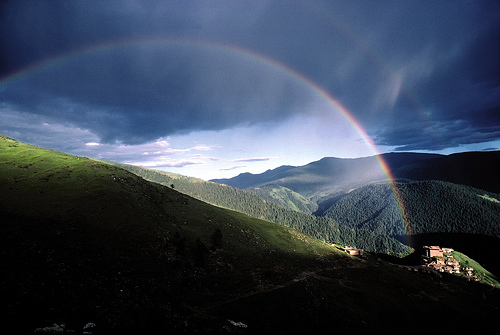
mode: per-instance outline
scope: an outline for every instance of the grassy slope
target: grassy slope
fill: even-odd
[[[38,285],[45,286],[60,276],[70,286],[62,288],[70,296],[74,295],[71,283],[76,275],[98,276],[89,282],[96,285],[108,275],[116,277],[118,273],[128,273],[134,278],[148,272],[157,280],[175,267],[174,274],[160,285],[159,290],[195,278],[197,274],[207,272],[217,280],[217,271],[222,271],[222,285],[230,273],[233,280],[242,282],[234,291],[224,290],[221,299],[244,290],[255,290],[255,283],[247,278],[260,275],[256,268],[272,268],[283,263],[283,279],[287,274],[287,255],[296,251],[294,258],[308,260],[320,257],[338,256],[338,252],[332,247],[290,229],[246,216],[235,212],[214,207],[162,186],[148,182],[124,170],[84,158],[80,158],[27,145],[2,137],[0,141],[1,173],[0,211],[5,222],[2,243],[5,258],[6,281],[15,285],[20,295],[26,295],[25,299],[36,299],[38,287],[32,287],[33,281],[39,281]],[[218,228],[222,234],[222,252],[210,250],[213,232]],[[15,284],[22,273],[30,273],[26,278]],[[48,294],[57,295],[56,288],[51,288]],[[46,310],[39,318],[49,318]],[[79,291],[79,298],[87,294],[83,291]],[[28,291],[21,293],[25,286],[29,286]],[[38,301],[41,307],[48,302]],[[88,289],[99,291],[99,286]],[[102,291],[95,295],[107,295]],[[98,274],[105,269],[107,274]]]
[[[124,170],[87,159],[38,148],[0,137],[0,212],[3,232],[0,241],[2,256],[1,286],[3,301],[1,314],[23,333],[54,323],[65,323],[69,329],[79,330],[88,322],[96,323],[102,332],[133,330],[149,333],[156,331],[217,331],[238,332],[331,330],[356,331],[380,329],[397,332],[403,327],[423,330],[422,317],[435,326],[442,317],[470,318],[478,322],[473,328],[498,324],[498,292],[483,286],[445,278],[441,280],[406,272],[369,257],[361,260],[346,256],[329,246],[291,229],[203,203],[166,187],[146,181]],[[228,319],[245,323],[248,327],[242,328],[229,323]],[[222,238],[215,242],[213,237],[218,228]]]
[[[480,264],[466,255],[462,253],[457,251],[453,251],[453,257],[459,262],[461,266],[465,267],[469,267],[473,268],[476,274],[480,277],[482,281],[498,288],[500,288],[500,283],[498,278],[486,269]]]

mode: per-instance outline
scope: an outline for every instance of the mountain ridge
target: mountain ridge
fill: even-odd
[[[248,188],[261,186],[270,183],[286,187],[307,197],[317,199],[322,196],[328,196],[328,190],[334,190],[331,194],[344,193],[350,189],[362,186],[372,182],[387,180],[385,173],[381,168],[376,156],[369,156],[358,158],[347,158],[325,157],[317,161],[301,166],[287,169],[280,173],[273,173],[274,180],[265,172],[261,174],[242,174],[232,178],[224,179],[213,179],[212,181],[236,187],[235,185],[244,185]],[[500,163],[500,151],[487,151],[483,152],[466,152],[447,155],[408,152],[408,153],[394,152],[379,155],[386,164],[395,180],[420,180],[437,179],[475,187],[496,193],[500,193],[500,182],[496,176],[496,172]]]

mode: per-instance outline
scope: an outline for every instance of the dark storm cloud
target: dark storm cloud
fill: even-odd
[[[350,110],[377,143],[404,149],[437,149],[498,139],[500,95],[500,4],[495,1],[314,1],[177,1],[27,1],[0,3],[0,50],[0,76],[5,77],[40,61],[114,41],[144,40],[148,38],[211,41],[240,47],[267,56],[302,74],[324,88]],[[104,50],[67,60],[0,89],[0,97],[5,104],[38,114],[62,119],[97,133],[105,143],[119,140],[129,143],[139,143],[177,132],[222,129],[243,123],[275,121],[304,110],[311,98],[304,88],[271,67],[230,52],[205,46],[148,44],[138,44]]]
[[[139,40],[82,53],[78,53],[59,59],[6,87],[2,95],[6,101],[11,101],[21,108],[74,122],[78,126],[91,129],[101,136],[103,142],[121,141],[130,144],[135,144],[172,134],[200,130],[218,130],[244,123],[269,122],[284,118],[293,112],[302,111],[310,100],[310,92],[284,73],[261,61],[250,58],[233,50],[206,44],[178,42],[167,40],[145,41]]]
[[[437,150],[459,145],[493,141],[500,139],[500,63],[497,58],[500,53],[500,23],[498,10],[482,8],[484,16],[482,24],[466,26],[479,36],[468,42],[466,48],[456,48],[456,55],[445,62],[439,62],[431,75],[419,85],[409,86],[413,104],[401,97],[394,109],[401,112],[395,116],[386,118],[385,128],[375,136],[379,144],[396,145],[402,150]]]
[[[291,39],[280,43],[288,52],[282,58],[291,66],[315,80],[346,106],[375,139],[376,143],[408,149],[433,149],[486,141],[497,140],[500,127],[498,112],[500,104],[500,75],[498,58],[500,45],[500,14],[498,2],[478,1],[468,2],[430,1],[407,2],[397,1],[341,1],[322,4],[314,3],[308,6],[317,16],[320,23],[313,24],[329,34],[311,34],[308,41],[303,32],[293,36],[302,36],[301,41],[307,51],[314,50],[319,52],[300,52],[299,43],[293,43]],[[439,135],[440,142],[428,140],[425,129]],[[292,20],[302,20],[295,17],[288,22],[281,21],[281,28],[292,25]],[[279,57],[279,51],[274,50],[275,57]],[[404,129],[415,135],[409,137]]]
[[[64,0],[44,1],[20,0],[7,2],[0,9],[0,25],[2,33],[2,50],[9,50],[9,53],[2,53],[3,59],[0,70],[0,75],[5,75],[45,58],[51,58],[70,51],[112,40],[141,36],[181,34],[197,28],[190,24],[190,7],[189,2],[171,2],[167,6],[160,1],[111,0],[107,1],[68,1]]]
[[[395,124],[391,127],[390,131],[384,130],[375,135],[375,140],[381,145],[393,145],[397,143],[395,150],[401,151],[442,150],[447,148],[476,143],[488,142],[500,139],[500,131],[496,125],[476,127],[465,120],[457,120],[437,122],[431,122],[427,120],[414,121],[404,124]]]

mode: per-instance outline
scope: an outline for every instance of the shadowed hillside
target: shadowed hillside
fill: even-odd
[[[290,333],[329,332],[333,329],[345,332],[380,331],[396,333],[404,327],[412,333],[430,328],[441,330],[484,330],[498,326],[498,290],[446,276],[413,273],[390,265],[369,254],[360,259],[341,253],[335,248],[292,229],[204,203],[167,187],[147,181],[125,170],[85,158],[72,156],[23,144],[2,136],[0,140],[0,213],[2,220],[1,249],[2,257],[1,286],[3,323],[13,325],[18,333],[39,333],[64,326],[66,332],[82,333],[86,325],[93,334],[164,333]],[[443,318],[461,320],[445,327],[441,322]]]
[[[386,159],[391,167],[396,178],[402,178],[415,181],[432,180],[439,180],[461,185],[469,186],[490,192],[496,193],[500,193],[500,178],[498,178],[498,170],[500,166],[500,151],[486,151],[484,152],[468,152],[445,155],[437,155],[439,156],[398,165],[393,164],[391,156],[397,154],[390,154],[384,155],[384,159]]]

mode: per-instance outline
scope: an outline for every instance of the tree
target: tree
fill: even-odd
[[[195,265],[199,267],[203,267],[205,265],[206,261],[206,255],[208,251],[203,242],[199,239],[197,239],[196,242],[194,253],[194,259]]]
[[[217,229],[213,232],[212,237],[212,245],[211,249],[214,251],[217,249],[222,247],[222,232],[219,230],[221,229]]]

